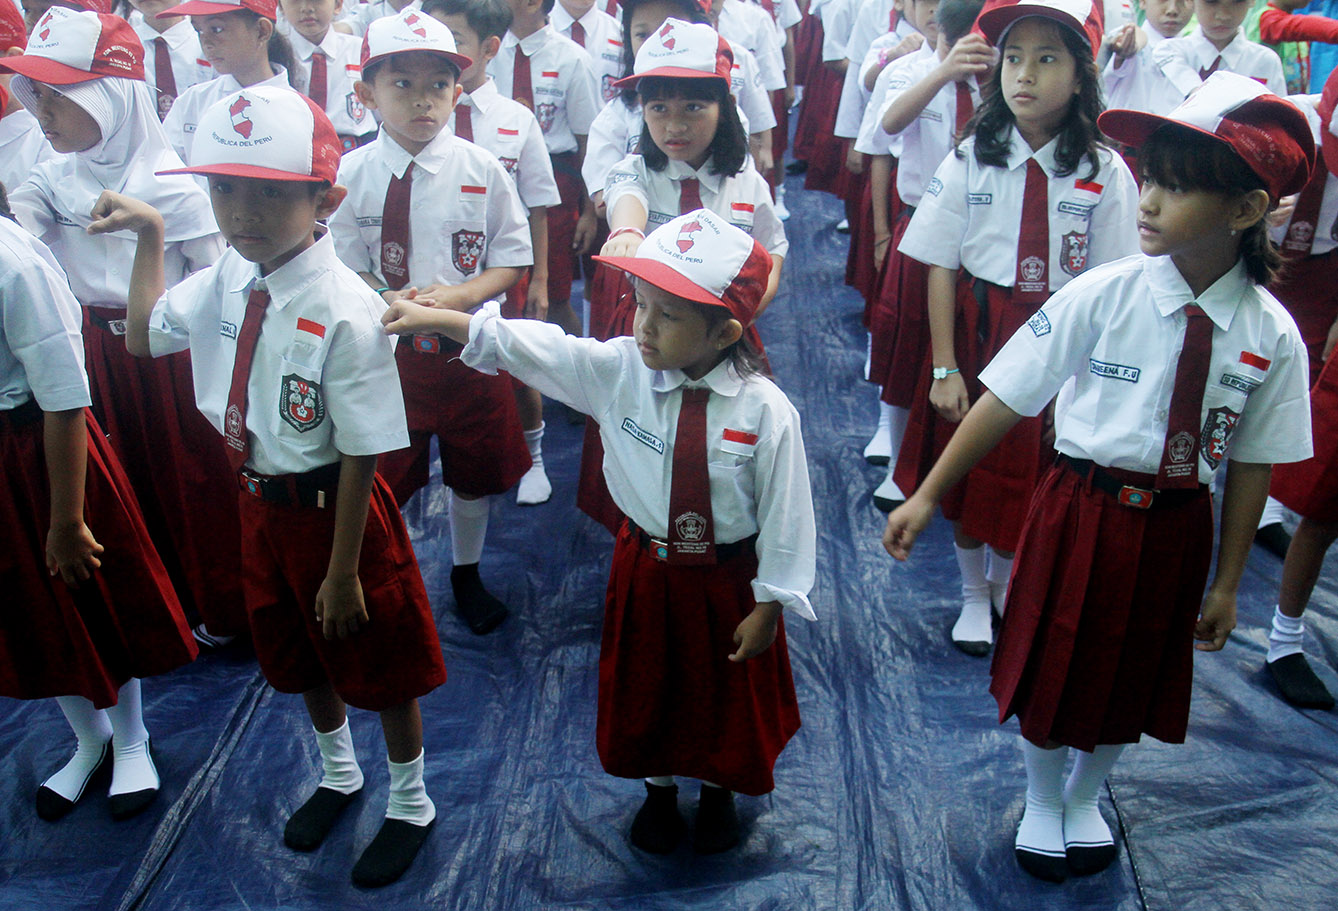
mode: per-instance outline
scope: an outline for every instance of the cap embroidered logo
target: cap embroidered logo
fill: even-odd
[[[666,23],[660,31],[659,34],[661,38],[664,38],[663,45],[666,49],[672,50],[676,44],[676,39],[672,37],[668,37],[672,29],[672,25]]]
[[[420,19],[416,14],[412,14],[404,19],[405,24],[409,26],[412,32],[420,37],[426,37],[427,33],[426,29],[419,25]]]
[[[233,129],[244,138],[249,139],[253,128],[253,123],[245,114],[246,109],[251,106],[251,102],[244,96],[239,96],[229,108]]]
[[[694,234],[702,229],[700,222],[695,219],[681,227],[676,243],[678,248],[681,253],[685,253],[694,246],[695,242]]]

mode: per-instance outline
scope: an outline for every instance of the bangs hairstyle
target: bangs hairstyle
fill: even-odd
[[[1096,121],[1104,106],[1100,79],[1088,40],[1073,29],[1048,19],[1040,19],[1060,36],[1063,46],[1074,59],[1079,91],[1070,102],[1069,110],[1059,129],[1055,157],[1060,178],[1075,173],[1086,157],[1090,169],[1083,179],[1095,179],[1099,169],[1098,151],[1103,143]],[[987,83],[981,87],[982,102],[965,128],[962,137],[975,135],[974,154],[979,164],[1006,168],[1011,146],[1014,117],[1001,89],[1003,61],[993,69]]]
[[[1175,187],[1186,190],[1213,193],[1229,198],[1246,194],[1256,190],[1267,190],[1264,180],[1247,165],[1243,158],[1225,143],[1193,130],[1173,124],[1167,124],[1157,129],[1137,152],[1142,181],[1162,187]],[[1284,259],[1268,237],[1266,216],[1242,232],[1240,251],[1249,275],[1257,284],[1268,284],[1284,266]],[[1277,205],[1270,201],[1269,211]]]
[[[638,82],[638,92],[644,105],[659,100],[675,100],[715,102],[719,105],[719,117],[715,133],[709,148],[711,159],[710,174],[732,176],[742,171],[749,156],[748,138],[744,132],[732,94],[721,79],[705,78],[645,77]],[[639,143],[640,153],[649,169],[660,172],[667,167],[668,157],[653,142],[643,117],[643,126]]]
[[[395,63],[405,56],[418,54],[429,55],[439,62],[442,72],[451,74],[453,79],[458,82],[461,74],[460,70],[454,62],[438,53],[425,50],[411,50],[392,54],[372,62],[362,69],[360,80],[372,86],[377,76],[387,65],[391,72],[402,72],[396,68]]]
[[[697,24],[709,24],[708,19],[696,0],[623,0],[620,4],[622,40],[622,79],[633,75],[635,58],[631,33],[631,22],[634,11],[639,7],[653,2],[668,3],[676,7],[676,10],[670,13],[670,17]],[[625,105],[629,110],[635,107],[637,100],[637,90],[633,88],[622,88],[619,93]]]
[[[961,39],[970,31],[984,4],[984,0],[941,0],[936,10],[935,17],[940,33],[950,45]]]
[[[723,351],[724,359],[728,359],[739,377],[746,379],[753,376],[770,376],[766,360],[750,338],[746,326],[738,340]],[[706,320],[708,333],[714,331],[722,322],[734,318],[726,306],[705,304],[696,301],[685,301],[697,310]],[[640,288],[644,284],[651,284],[644,279],[634,276],[629,276],[634,289]]]
[[[469,27],[481,43],[491,37],[503,37],[510,27],[513,17],[512,11],[504,0],[425,0],[422,6],[422,13],[435,17],[439,14],[444,15],[463,15]]]

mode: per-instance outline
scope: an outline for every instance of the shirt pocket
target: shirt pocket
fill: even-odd
[[[458,284],[476,275],[486,267],[488,196],[484,183],[462,185],[454,192],[455,204],[444,210],[439,229],[438,242],[438,272],[423,283],[442,281],[448,285]]]
[[[280,439],[298,434],[303,435],[319,429],[328,429],[326,402],[323,386],[323,366],[328,347],[325,343],[316,344],[301,340],[294,340],[288,346],[279,362],[278,393],[276,401],[271,409],[270,430]]]

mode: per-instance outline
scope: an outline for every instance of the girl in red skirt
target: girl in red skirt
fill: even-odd
[[[800,725],[781,615],[783,608],[813,620],[808,594],[815,570],[815,528],[797,412],[776,386],[756,372],[757,362],[742,331],[760,304],[772,260],[761,244],[705,208],[673,219],[653,231],[630,257],[599,258],[633,275],[638,299],[633,335],[601,342],[564,336],[558,328],[534,321],[500,319],[494,306],[474,316],[397,301],[383,318],[392,333],[439,332],[466,343],[464,362],[487,373],[502,369],[597,420],[605,447],[604,470],[611,494],[627,519],[618,535],[607,595],[600,661],[597,745],[602,764],[611,775],[646,779],[647,798],[631,827],[632,844],[655,853],[673,852],[685,829],[672,775],[703,780],[693,848],[701,852],[725,851],[740,835],[731,792],[759,795],[772,791],[774,761]]]
[[[1103,143],[1094,122],[1101,109],[1100,82],[1093,59],[1102,39],[1096,12],[1089,0],[1037,0],[988,9],[977,20],[986,39],[1000,50],[1002,61],[986,82],[966,140],[938,166],[897,248],[901,253],[928,266],[926,281],[931,362],[921,362],[909,419],[892,479],[901,492],[918,487],[981,388],[977,373],[1049,296],[1088,268],[1134,252],[1137,188],[1124,162]],[[943,500],[943,516],[953,521],[957,560],[962,579],[962,609],[950,635],[958,649],[973,656],[987,655],[992,645],[992,606],[1001,611],[1013,556],[1029,498],[1048,461],[1043,417],[1025,420]]]
[[[78,741],[73,757],[38,789],[35,808],[42,819],[55,820],[70,812],[96,773],[111,764],[110,811],[120,820],[144,810],[160,787],[142,717],[140,677],[164,673],[192,660],[197,651],[166,573],[150,541],[124,473],[87,409],[90,401],[79,332],[79,307],[49,249],[15,224],[0,189],[0,194],[0,311],[0,510],[4,559],[0,577],[9,607],[0,612],[0,696],[22,699],[56,698]]]
[[[1096,803],[1099,789],[1125,746],[1146,734],[1166,742],[1183,742],[1188,722],[1194,639],[1201,651],[1221,650],[1235,624],[1236,594],[1275,462],[1299,461],[1311,454],[1304,346],[1294,321],[1264,288],[1279,261],[1263,221],[1279,198],[1303,186],[1315,156],[1304,115],[1248,77],[1218,72],[1167,118],[1128,110],[1106,112],[1098,123],[1111,138],[1139,147],[1144,176],[1138,219],[1141,255],[1106,264],[1064,286],[1019,330],[980,376],[989,391],[977,402],[921,487],[890,518],[882,541],[891,555],[904,560],[939,499],[1025,415],[1037,415],[1055,395],[1055,459],[1030,502],[993,665],[991,689],[1003,719],[1019,716],[1028,788],[1014,849],[1019,864],[1035,876],[1056,881],[1105,869],[1116,857],[1116,846]],[[1216,574],[1205,596],[1213,542],[1211,484],[1217,468],[1228,459]],[[1079,751],[1065,786],[1063,779],[1069,746]]]

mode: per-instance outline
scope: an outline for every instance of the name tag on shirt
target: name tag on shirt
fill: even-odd
[[[663,456],[665,445],[663,441],[654,435],[640,427],[630,418],[625,418],[621,426],[624,431],[628,433],[635,439]]]
[[[992,194],[986,193],[972,193],[967,195],[967,201],[968,205],[992,205]]]
[[[1137,383],[1142,372],[1139,368],[1116,364],[1103,362],[1091,358],[1090,363],[1091,373],[1100,377],[1119,380],[1132,383]]]
[[[237,324],[227,321],[220,321],[220,332],[221,336],[233,339],[237,339],[238,329]]]

